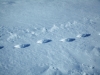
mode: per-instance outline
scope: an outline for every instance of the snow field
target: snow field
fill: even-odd
[[[73,31],[67,32],[67,30],[71,30],[69,26],[63,25],[63,28],[62,25],[58,27],[59,26],[54,25],[49,29],[45,27],[41,28],[29,28],[25,30],[23,29],[17,29],[17,28],[14,30],[8,30],[5,32],[5,29],[4,31],[5,33],[8,33],[8,38],[6,38],[6,42],[10,43],[15,44],[12,48],[14,47],[15,51],[17,49],[23,50],[23,48],[26,49],[30,49],[36,45],[41,44],[40,48],[44,50],[46,49],[50,50],[51,47],[54,47],[54,50],[58,53],[57,54],[52,51],[49,51],[49,56],[45,57],[42,53],[45,51],[41,52],[41,50],[38,55],[36,57],[39,55],[40,55],[39,59],[38,58],[37,63],[39,60],[42,61],[43,63],[43,59],[40,58],[42,57],[47,59],[48,57],[50,62],[49,62],[47,66],[44,62],[44,66],[39,66],[39,64],[38,64],[31,69],[30,70],[26,70],[26,75],[29,73],[31,75],[63,75],[85,75],[90,74],[99,75],[99,73],[96,69],[94,65],[91,65],[87,63],[86,62],[90,62],[89,63],[94,61],[95,57],[94,59],[91,58],[92,56],[97,57],[99,57],[100,55],[100,51],[99,46],[95,47],[89,46],[91,47],[86,46],[85,48],[87,49],[81,48],[82,45],[81,44],[83,44],[83,48],[85,43],[84,43],[86,39],[92,38],[92,32],[90,33],[85,33],[87,32],[81,34],[77,34],[72,37],[71,36]],[[85,59],[84,65],[83,63],[78,61],[80,58],[80,56],[79,54],[82,54],[83,54],[83,55],[82,58],[85,58],[83,57],[90,58],[89,60],[87,59]],[[80,41],[81,45],[79,48],[77,48],[73,45],[78,42],[76,41]],[[4,50],[7,47],[2,44],[0,47],[0,49]],[[26,39],[29,39],[30,43],[23,43]],[[24,74],[24,71],[18,73],[19,75]],[[72,50],[75,48],[76,48],[76,51],[74,54]],[[59,47],[60,48],[57,52],[56,49],[55,47]],[[54,42],[59,44],[54,45],[51,43],[55,43]],[[60,35],[59,32],[60,32],[64,33]],[[19,40],[23,40],[22,43],[20,43],[22,41],[17,41]],[[72,44],[73,46],[74,47],[70,48]],[[60,46],[60,45],[62,42],[62,46]],[[63,46],[65,43],[66,47],[64,46]],[[77,50],[78,49],[82,50],[81,51]],[[67,37],[65,34],[68,34]],[[39,50],[38,47],[36,50]],[[83,59],[80,60],[83,61],[84,61]],[[59,64],[57,64],[57,62],[59,62]],[[56,64],[56,66],[55,64],[54,66],[54,62]],[[34,42],[34,44],[31,43]],[[79,55],[79,57],[77,57],[78,55]],[[61,57],[61,58],[59,57],[60,55]],[[36,60],[35,57],[34,60]],[[66,60],[64,59],[65,57],[66,59]],[[1,38],[3,37],[2,35]],[[81,42],[84,41],[83,43]],[[65,51],[60,51],[63,50]],[[62,60],[64,61],[59,61]],[[5,26],[4,28],[6,28]],[[51,31],[52,29],[52,33]],[[96,36],[98,36],[97,34]],[[69,35],[70,37],[68,37]],[[37,55],[37,51],[36,52]],[[84,55],[83,53],[85,53]],[[65,32],[66,30],[66,33]],[[48,52],[47,53],[48,55]],[[67,67],[69,68],[66,68]]]
[[[0,75],[100,75],[100,7],[100,0],[70,0],[13,0],[0,0]]]

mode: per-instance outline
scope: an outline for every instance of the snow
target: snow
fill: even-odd
[[[0,75],[100,75],[100,7],[100,0],[0,0]]]

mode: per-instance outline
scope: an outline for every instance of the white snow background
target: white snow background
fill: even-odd
[[[0,0],[0,75],[100,75],[100,0]]]

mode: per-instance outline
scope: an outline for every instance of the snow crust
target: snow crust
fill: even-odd
[[[100,0],[0,0],[0,75],[100,75]]]

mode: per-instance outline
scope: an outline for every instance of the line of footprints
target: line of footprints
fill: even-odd
[[[48,43],[53,41],[50,39],[44,39],[42,40],[38,40],[37,43],[39,44],[43,44]],[[76,40],[75,38],[64,38],[59,41],[63,42],[72,42]],[[14,48],[25,48],[30,46],[30,44],[22,44],[18,45],[15,45]],[[91,34],[90,34],[81,34],[77,36],[77,37],[81,38],[79,37],[84,37],[82,38],[87,37],[91,36]],[[0,46],[0,49],[3,49],[4,47],[5,46]]]

